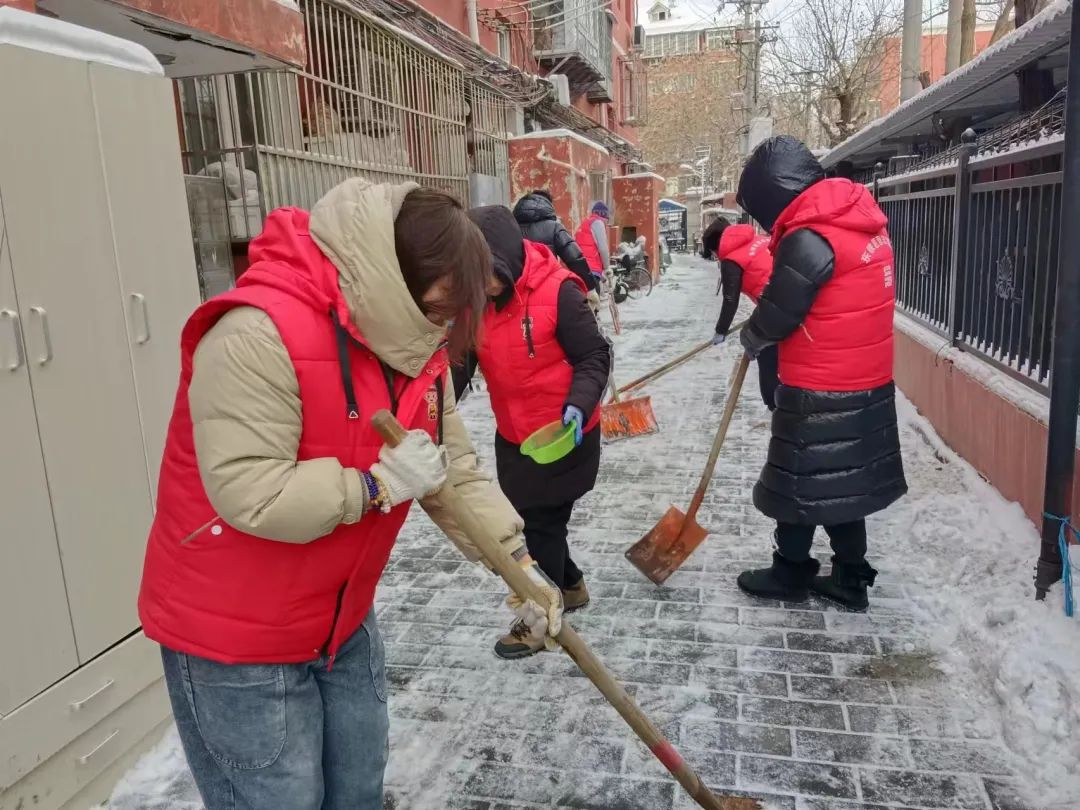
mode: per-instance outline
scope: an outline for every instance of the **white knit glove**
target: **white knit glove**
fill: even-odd
[[[589,290],[586,296],[587,301],[595,316],[600,310],[600,298],[597,290]]]
[[[385,444],[380,450],[378,462],[372,466],[370,471],[384,487],[390,507],[395,507],[403,503],[433,494],[443,486],[447,478],[448,464],[445,448],[436,446],[428,433],[422,430],[414,430],[409,432],[403,441],[395,448]]]
[[[513,591],[506,600],[507,605],[514,611],[515,615],[529,627],[534,640],[544,639],[549,650],[555,646],[553,639],[561,630],[563,611],[563,600],[562,593],[531,558],[527,557],[521,561],[521,566],[537,588],[541,590],[546,598],[547,606],[542,606],[532,599],[523,600]]]

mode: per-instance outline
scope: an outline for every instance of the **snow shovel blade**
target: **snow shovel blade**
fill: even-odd
[[[651,397],[648,396],[603,404],[601,410],[601,421],[602,437],[609,442],[626,438],[647,435],[658,432],[659,428],[651,404]]]
[[[675,572],[707,537],[708,532],[698,524],[695,518],[689,518],[680,510],[673,505],[646,535],[627,550],[625,557],[654,584],[661,585]]]

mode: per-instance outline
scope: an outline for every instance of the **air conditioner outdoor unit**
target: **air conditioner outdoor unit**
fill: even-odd
[[[640,52],[644,50],[646,34],[644,26],[639,24],[634,26],[633,33],[633,40],[632,44],[633,50]]]
[[[549,74],[546,79],[555,89],[558,103],[564,106],[571,106],[571,97],[568,76],[561,74]]]

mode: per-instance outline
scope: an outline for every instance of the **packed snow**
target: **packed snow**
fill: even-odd
[[[576,519],[571,543],[589,578],[606,557],[622,565],[593,580],[595,605],[571,620],[621,677],[639,684],[634,691],[710,784],[765,795],[769,810],[855,810],[874,807],[1076,810],[1080,797],[1080,622],[1064,617],[1060,586],[1041,604],[1033,599],[1032,570],[1039,548],[1038,532],[1016,504],[1007,502],[944,444],[908,401],[898,403],[910,494],[869,522],[872,563],[882,572],[870,614],[847,614],[816,606],[794,610],[741,598],[728,583],[740,562],[768,560],[768,524],[746,504],[768,440],[767,420],[751,372],[701,521],[715,533],[663,590],[649,585],[614,553],[648,529],[670,502],[692,492],[739,347],[733,339],[649,388],[662,433],[607,446],[604,466],[635,473],[604,477]],[[409,603],[419,593],[393,565],[379,596],[391,664],[408,675],[391,694],[392,749],[387,781],[396,810],[569,806],[628,810],[691,807],[592,689],[558,652],[515,664],[498,661],[488,650],[505,621],[499,586],[470,567],[423,575],[449,589],[443,602],[437,590],[427,609]],[[715,265],[678,255],[651,297],[623,306],[624,335],[616,339],[618,379],[629,379],[709,337],[718,309]],[[173,729],[117,785],[108,810],[197,810],[201,807]],[[825,632],[804,635],[817,644],[872,640],[872,649],[829,657],[831,672],[799,675],[770,662],[788,651],[803,620],[820,621]],[[411,628],[434,628],[430,623],[393,627],[427,610],[437,614],[472,588],[466,611],[491,631],[450,624],[423,663],[405,661]],[[680,687],[650,685],[645,677],[656,652],[679,651],[680,644],[693,654],[690,682]],[[461,407],[483,455],[490,457],[491,418],[486,396],[478,390]],[[401,555],[414,543],[437,542],[421,515],[413,515],[399,544]],[[607,591],[617,594],[620,606],[655,605],[656,620],[603,611]],[[744,734],[788,749],[777,755],[717,754],[714,750],[746,753]],[[742,691],[744,678],[779,686],[781,701]],[[522,735],[539,730],[539,713],[560,725],[542,738]],[[807,696],[795,688],[830,685],[848,692]],[[737,694],[737,724],[720,713],[731,692]],[[945,782],[977,791],[969,795],[934,794]],[[583,800],[574,790],[577,783],[604,787]],[[664,619],[685,612],[698,616],[698,626]],[[492,775],[514,765],[517,778],[492,782]],[[626,522],[630,505],[649,516],[638,524]],[[569,768],[577,768],[563,791],[551,787]],[[730,686],[697,678],[698,669],[712,677],[731,677]],[[688,628],[693,643],[662,637]],[[725,504],[726,492],[739,492],[739,504]],[[737,624],[713,614],[737,611]],[[819,541],[814,550],[827,560],[827,547]],[[771,717],[778,709],[798,715]]]

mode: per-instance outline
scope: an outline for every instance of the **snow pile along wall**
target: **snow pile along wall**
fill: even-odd
[[[883,515],[891,527],[889,557],[923,596],[916,600],[923,611],[945,679],[956,694],[996,696],[981,715],[975,714],[964,734],[973,738],[999,738],[1016,757],[1015,767],[1033,793],[1027,800],[1041,810],[1076,808],[1080,799],[1080,685],[1080,620],[1065,618],[1061,585],[1055,587],[1045,602],[1035,602],[1032,572],[1039,549],[1039,535],[1018,504],[1007,501],[984,484],[977,472],[946,445],[909,401],[901,398],[899,410],[903,435],[921,434],[935,449],[939,462],[955,471],[955,490],[947,488],[910,497]],[[964,497],[964,492],[984,492],[982,503]],[[909,465],[908,479],[916,483],[923,476]],[[1080,565],[1080,555],[1073,546],[1073,565]]]

